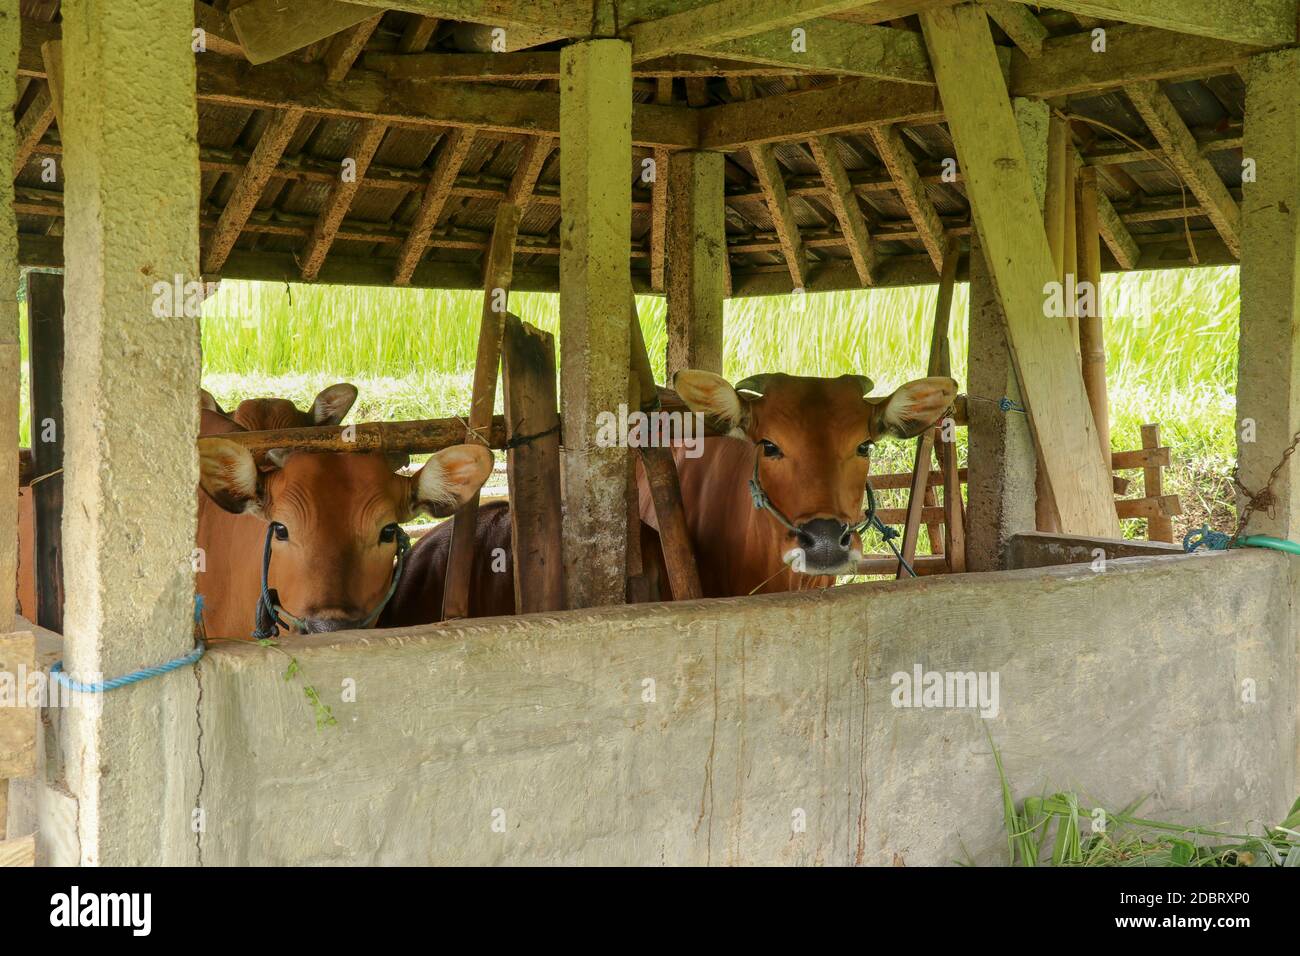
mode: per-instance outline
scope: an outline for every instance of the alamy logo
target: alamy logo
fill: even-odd
[[[981,717],[988,719],[996,717],[999,712],[999,672],[953,672],[923,671],[922,664],[914,664],[913,673],[897,672],[891,676],[891,704],[897,708],[978,709]]]
[[[151,931],[151,893],[81,893],[78,886],[73,885],[69,893],[56,893],[51,898],[50,924],[55,927],[131,927],[134,936],[148,936]]]
[[[595,417],[597,447],[666,448],[680,443],[687,458],[699,458],[703,453],[703,442],[705,434],[705,422],[703,413],[672,411],[630,411],[625,403],[620,403],[617,412],[601,412]]]

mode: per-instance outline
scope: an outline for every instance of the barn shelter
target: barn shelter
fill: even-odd
[[[1159,812],[1232,823],[1280,819],[1296,792],[1297,571],[1292,558],[1268,551],[1124,556],[1105,423],[1104,354],[1097,317],[1061,293],[1106,271],[1241,263],[1240,483],[1272,492],[1248,530],[1300,538],[1300,491],[1287,449],[1300,426],[1300,69],[1296,0],[1063,0],[1053,3],[862,0],[410,0],[385,6],[332,0],[5,2],[0,10],[0,71],[14,75],[13,188],[0,190],[0,439],[17,448],[19,269],[58,269],[29,275],[33,432],[35,486],[40,618],[32,625],[0,607],[2,669],[63,659],[70,674],[118,676],[192,651],[199,320],[153,309],[157,283],[235,278],[484,289],[484,316],[469,424],[500,447],[516,429],[491,419],[503,342],[508,413],[514,326],[492,302],[509,289],[560,292],[564,510],[530,506],[531,533],[561,547],[532,553],[561,602],[521,617],[280,639],[339,719],[317,730],[278,653],[253,645],[214,645],[197,665],[103,694],[102,708],[0,712],[1,860],[96,864],[406,862],[937,863],[998,860],[1005,846],[987,728],[1025,790],[1080,780],[1112,807],[1153,792]],[[969,449],[963,574],[794,594],[621,607],[629,589],[628,450],[595,442],[597,417],[653,393],[632,313],[634,290],[667,296],[670,368],[721,369],[724,298],[953,281],[971,281]],[[890,705],[891,675],[922,671],[998,674],[998,716]],[[356,446],[425,449],[465,438],[443,423],[358,426]],[[0,581],[15,580],[18,507],[16,494],[0,495]],[[249,439],[335,448],[337,433]],[[24,458],[0,455],[0,480],[16,491]],[[56,422],[56,441],[36,442],[46,418]]]

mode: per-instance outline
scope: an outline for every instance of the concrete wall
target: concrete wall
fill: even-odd
[[[851,586],[823,592],[564,614],[282,642],[337,716],[338,726],[317,730],[297,679],[284,681],[285,656],[253,646],[217,646],[201,664],[204,864],[434,863],[801,864],[1000,862],[1006,858],[997,778],[985,730],[1000,747],[1017,797],[1065,787],[1116,809],[1149,793],[1148,815],[1234,826],[1280,819],[1294,795],[1296,637],[1288,631],[1287,557],[1263,551],[1201,556],[1118,560],[1100,574],[1081,566]],[[925,670],[998,672],[1001,711],[986,721],[968,710],[899,709],[891,705],[892,673]],[[356,703],[338,699],[347,679],[356,681]],[[1256,703],[1241,701],[1246,679],[1256,682]]]

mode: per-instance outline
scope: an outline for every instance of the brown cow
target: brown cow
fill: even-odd
[[[250,636],[260,595],[264,547],[270,534],[272,553],[267,585],[276,591],[284,620],[297,631],[318,632],[372,625],[392,582],[401,523],[420,511],[447,514],[478,490],[491,471],[491,453],[481,446],[455,445],[434,455],[414,475],[395,474],[390,461],[380,454],[270,452],[259,463],[243,445],[219,438],[222,434],[246,429],[214,408],[204,408],[200,457],[202,490],[197,541],[205,562],[198,589],[204,595],[205,625],[209,636],[242,638]],[[326,389],[308,414],[278,399],[242,403],[243,419],[254,430],[300,424],[336,424],[351,404],[351,398],[331,403]]]
[[[687,369],[674,376],[674,387],[691,409],[704,414],[731,434],[706,437],[700,457],[686,457],[684,448],[675,448],[685,511],[705,596],[719,597],[830,586],[838,575],[851,573],[862,549],[855,527],[860,521],[872,445],[883,437],[911,438],[934,424],[955,399],[956,384],[951,378],[925,378],[908,383],[885,398],[868,398],[871,381],[859,376],[812,378],[776,374],[752,377],[735,388],[715,374]],[[481,509],[471,588],[470,616],[514,613],[513,584],[509,560],[495,573],[491,564],[510,549],[508,509],[504,502]],[[410,583],[400,589],[384,616],[395,623],[410,624],[439,620],[451,526],[443,525],[426,535],[413,550]],[[670,598],[658,548],[647,549],[643,533],[643,557],[662,597]],[[641,518],[646,525],[656,526],[648,487],[638,467]],[[756,509],[749,485],[755,475],[772,508]]]

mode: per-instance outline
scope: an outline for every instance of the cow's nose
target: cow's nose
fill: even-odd
[[[360,619],[354,620],[331,618],[310,618],[306,620],[307,633],[323,633],[359,628],[363,625]]]
[[[849,559],[852,540],[852,529],[839,520],[828,518],[818,518],[805,522],[797,528],[797,536],[805,568],[810,573],[842,571]]]

